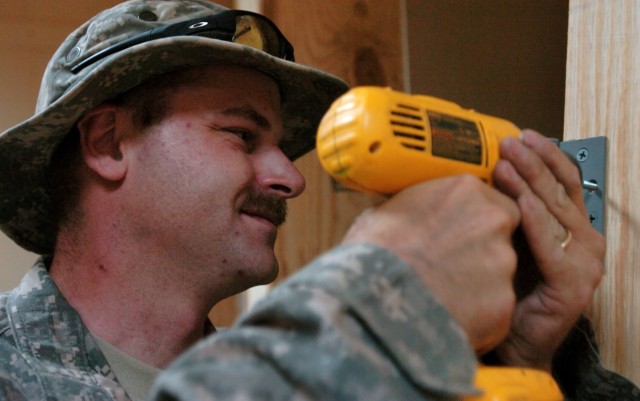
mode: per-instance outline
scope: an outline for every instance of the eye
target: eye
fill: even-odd
[[[256,134],[252,131],[247,129],[241,128],[227,128],[224,130],[235,136],[242,142],[245,147],[246,145],[246,150],[250,152],[255,148],[257,142],[257,138]]]

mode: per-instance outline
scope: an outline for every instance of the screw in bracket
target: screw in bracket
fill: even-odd
[[[581,162],[585,162],[588,158],[589,156],[589,152],[587,148],[581,148],[577,151],[576,156],[577,161]]]

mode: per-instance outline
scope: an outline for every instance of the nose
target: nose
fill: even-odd
[[[278,146],[272,146],[255,154],[256,179],[261,187],[273,192],[277,193],[284,198],[294,198],[300,195],[304,191],[306,183],[304,178],[300,172],[293,163],[282,151]]]

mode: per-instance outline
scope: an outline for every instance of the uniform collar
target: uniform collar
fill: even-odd
[[[32,362],[31,366],[37,370],[41,369],[46,372],[72,376],[88,384],[100,382],[112,392],[116,399],[127,399],[117,381],[113,372],[106,359],[74,308],[67,302],[48,272],[51,258],[41,257],[27,273],[18,286],[10,293],[7,305],[9,323],[14,333],[16,345],[24,357]]]

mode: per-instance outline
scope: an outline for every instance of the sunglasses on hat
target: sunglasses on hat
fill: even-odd
[[[71,68],[71,72],[75,74],[90,65],[106,57],[123,50],[142,43],[163,38],[179,36],[199,36],[231,42],[247,46],[262,51],[279,58],[294,62],[294,50],[292,46],[272,21],[259,14],[242,10],[228,10],[214,15],[197,18],[166,26],[156,28],[135,36],[103,50],[87,58]]]

